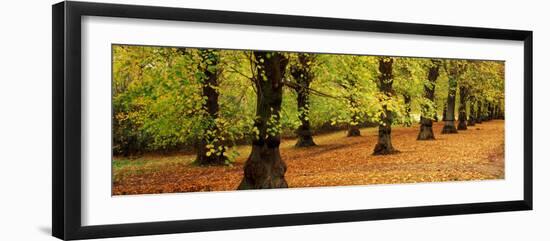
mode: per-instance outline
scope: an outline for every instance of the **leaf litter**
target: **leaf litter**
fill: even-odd
[[[484,180],[504,179],[504,120],[492,120],[469,128],[456,134],[440,134],[444,122],[435,122],[433,128],[437,140],[429,141],[416,141],[419,127],[392,127],[392,144],[400,153],[391,155],[373,156],[372,152],[377,140],[377,128],[369,128],[361,129],[362,137],[346,137],[346,130],[313,137],[318,146],[303,148],[294,147],[296,139],[284,139],[281,144],[281,155],[288,167],[285,177],[290,187],[310,187],[433,182]],[[226,191],[235,190],[242,178],[244,163],[250,151],[250,147],[242,146],[238,148],[241,154],[232,166],[198,166],[192,163],[195,155],[185,154],[173,154],[167,155],[151,154],[132,160],[115,157],[113,161],[113,184],[112,195],[119,195],[186,192],[209,191]]]

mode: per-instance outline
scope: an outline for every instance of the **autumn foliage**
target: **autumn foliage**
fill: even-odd
[[[370,152],[375,143],[377,133],[375,128],[362,129],[363,137],[357,138],[347,138],[344,131],[318,136],[316,140],[318,145],[311,148],[294,148],[294,138],[283,141],[281,153],[288,166],[286,177],[289,187],[309,187],[380,184],[481,180],[500,179],[504,178],[503,130],[504,122],[499,119],[476,126],[458,135],[444,135],[434,141],[420,142],[416,141],[417,127],[398,127],[394,132],[394,145],[402,151],[397,155],[373,156]],[[192,164],[194,155],[171,154],[173,155],[147,155],[131,160],[119,158],[114,160],[114,180],[113,195],[202,191],[222,191],[235,190],[239,184],[245,158],[238,158],[232,166],[213,166],[203,167]],[[438,122],[434,128],[437,133],[442,130],[442,123]]]
[[[113,195],[176,192],[221,191],[244,189],[283,188],[499,179],[504,178],[504,61],[495,61],[305,53],[113,45],[112,119]]]

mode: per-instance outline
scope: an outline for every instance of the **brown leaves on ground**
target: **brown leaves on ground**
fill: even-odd
[[[441,134],[442,122],[434,123],[435,141],[416,141],[419,127],[395,127],[392,131],[393,146],[401,152],[396,155],[373,156],[372,152],[377,140],[377,128],[361,129],[362,137],[346,137],[345,130],[313,137],[318,146],[306,148],[294,148],[295,139],[285,139],[281,145],[281,154],[288,167],[286,177],[289,187],[309,187],[426,182],[460,181],[504,178],[504,121],[495,120],[478,124],[456,134]],[[192,163],[193,155],[147,156],[134,160],[114,159],[113,164],[113,195],[205,191],[224,191],[235,190],[242,177],[242,168],[251,148],[243,146],[238,148],[241,154],[233,166],[216,166],[200,167]]]

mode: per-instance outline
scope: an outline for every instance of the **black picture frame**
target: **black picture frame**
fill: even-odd
[[[533,197],[532,180],[532,74],[533,58],[532,31],[496,29],[407,23],[283,15],[160,7],[82,2],[61,2],[52,6],[53,26],[53,77],[53,113],[52,140],[53,144],[52,157],[53,162],[52,229],[53,236],[66,240],[191,232],[313,224],[390,219],[466,214],[526,210],[532,210]],[[92,226],[82,226],[81,221],[81,87],[81,16],[94,16],[221,23],[337,30],[365,31],[370,32],[475,38],[524,41],[524,192],[523,199],[498,202],[470,203],[446,205],[360,210],[272,215],[156,222],[141,222],[136,219],[136,223]]]

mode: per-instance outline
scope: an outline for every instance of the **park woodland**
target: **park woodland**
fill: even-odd
[[[411,57],[253,50],[236,50],[178,47],[112,45],[112,195],[118,195],[286,188],[323,188],[337,186],[384,184],[400,185],[427,182],[480,181],[504,179],[505,77],[505,62],[497,60],[451,59],[426,56]]]

